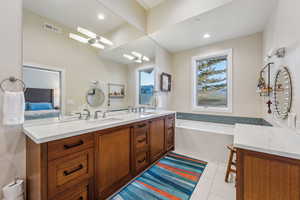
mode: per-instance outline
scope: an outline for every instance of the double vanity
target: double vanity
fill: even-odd
[[[80,120],[57,122],[47,124],[29,125],[24,125],[24,132],[27,136],[27,178],[28,184],[27,189],[28,199],[37,200],[84,200],[105,199],[120,189],[143,171],[149,167],[168,152],[174,149],[175,123],[175,113],[170,111],[154,111],[156,112],[134,113],[130,113],[122,112],[118,114],[95,120]]]

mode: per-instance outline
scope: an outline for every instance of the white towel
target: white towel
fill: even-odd
[[[3,99],[3,124],[6,125],[17,125],[22,124],[24,123],[25,103],[24,93],[22,92],[4,92]]]

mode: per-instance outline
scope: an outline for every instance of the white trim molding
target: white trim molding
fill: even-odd
[[[232,113],[233,111],[232,104],[233,106],[233,94],[232,90],[233,86],[232,87],[233,80],[232,76],[233,68],[232,70],[233,64],[232,58],[233,54],[233,50],[232,49],[228,49],[226,50],[220,51],[209,54],[204,55],[200,55],[192,57],[192,68],[191,73],[192,81],[192,87],[191,85],[192,90],[191,95],[192,95],[191,100],[192,98],[192,111],[201,112],[219,112]],[[227,107],[222,108],[220,107],[210,107],[212,106],[205,107],[201,106],[197,106],[196,101],[197,103],[197,98],[196,89],[197,91],[196,84],[197,76],[196,72],[197,70],[196,61],[206,59],[212,57],[224,56],[225,54],[227,57],[228,62],[227,69]]]

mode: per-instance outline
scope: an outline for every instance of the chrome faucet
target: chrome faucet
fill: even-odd
[[[88,120],[90,118],[91,114],[91,113],[88,109],[84,109],[83,112],[88,112],[85,114],[81,114],[84,115],[87,117],[84,119]]]
[[[103,111],[97,110],[99,111],[95,111],[94,118],[94,119],[98,119],[99,116],[97,115]]]
[[[138,108],[139,112],[140,113],[144,113],[146,109],[143,105],[142,107],[140,107]]]

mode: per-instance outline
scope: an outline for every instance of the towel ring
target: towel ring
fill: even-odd
[[[0,87],[3,92],[7,91],[9,90],[6,90],[3,86],[4,83],[8,81],[12,83],[20,82],[22,84],[23,92],[27,91],[26,90],[26,86],[24,82],[20,79],[16,78],[12,76],[13,77],[10,77],[1,81],[0,86]]]

